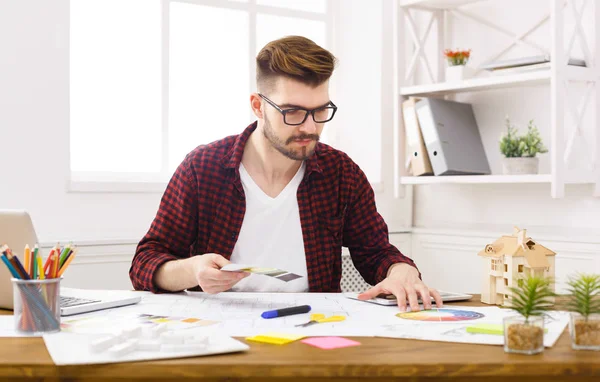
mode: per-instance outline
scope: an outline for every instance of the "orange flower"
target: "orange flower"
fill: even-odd
[[[465,65],[467,62],[470,56],[471,50],[456,50],[454,51],[449,49],[445,49],[444,52],[445,57],[448,59],[448,63],[451,65]]]

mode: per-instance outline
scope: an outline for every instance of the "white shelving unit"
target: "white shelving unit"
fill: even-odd
[[[409,176],[401,177],[400,182],[405,185],[430,184],[471,184],[484,183],[488,184],[509,183],[551,183],[551,176],[544,174],[538,174],[536,175],[471,175],[449,176],[417,176],[419,177]]]
[[[589,0],[585,0],[580,7],[572,0],[549,0],[550,12],[524,32],[519,34],[506,30],[486,19],[461,11],[459,7],[480,1],[502,1],[498,0],[395,0],[393,12],[394,53],[395,93],[397,100],[395,107],[395,136],[397,140],[395,158],[395,193],[397,197],[403,196],[405,185],[457,183],[473,184],[482,183],[490,184],[549,183],[553,198],[563,198],[566,184],[595,184],[594,195],[600,198],[600,130],[597,117],[595,121],[594,136],[583,138],[594,142],[588,168],[573,168],[570,164],[574,140],[582,138],[581,124],[589,102],[591,90],[596,90],[595,109],[600,113],[600,33],[596,32],[595,45],[590,50],[581,23],[581,11]],[[534,84],[546,84],[550,93],[551,105],[551,138],[548,145],[551,164],[551,174],[515,176],[511,175],[437,176],[414,177],[407,174],[405,169],[404,130],[400,104],[409,96],[432,97],[451,97],[455,94],[525,86]],[[553,60],[550,69],[522,73],[473,78],[457,83],[444,83],[445,60],[442,53],[446,36],[444,23],[450,15],[466,18],[512,37],[512,45],[499,47],[499,52],[487,61],[498,60],[511,46],[518,43],[528,45],[553,57],[562,57],[564,60]],[[551,24],[551,51],[546,51],[541,47],[525,41],[525,36],[547,21]],[[424,47],[434,23],[437,24],[437,73],[433,73]],[[576,18],[576,27],[570,39],[569,49],[565,49],[564,17],[565,7],[571,7]],[[579,38],[585,57],[586,67],[567,66],[575,38]],[[586,83],[587,90],[579,105],[573,105],[570,97],[565,96],[571,82]],[[412,13],[415,9],[430,14],[424,35],[420,36]],[[428,84],[413,84],[419,63],[429,80]],[[596,25],[600,25],[600,4],[591,4],[594,9],[594,18]],[[413,41],[412,52],[407,49],[404,37],[408,29]],[[406,66],[404,59],[407,53],[411,56],[410,63]],[[566,120],[578,121],[573,125],[566,125]],[[563,139],[566,131],[570,134],[567,140]]]

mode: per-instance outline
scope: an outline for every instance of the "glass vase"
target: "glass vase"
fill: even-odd
[[[504,331],[504,348],[505,352],[531,355],[543,352],[544,348],[544,319],[540,316],[530,317],[526,320],[524,316],[511,316],[503,319]]]
[[[570,318],[570,326],[569,324],[572,348],[576,350],[593,350],[600,351],[600,314],[590,314],[587,318],[578,313],[572,312]]]

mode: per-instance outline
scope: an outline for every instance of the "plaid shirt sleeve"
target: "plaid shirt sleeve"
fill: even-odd
[[[159,267],[168,261],[182,259],[190,257],[190,248],[196,238],[197,227],[198,223],[197,218],[197,184],[194,180],[189,157],[182,162],[173,175],[164,193],[156,216],[149,230],[138,245],[129,273],[133,286],[137,290],[145,290],[155,293],[167,292],[157,287],[154,281],[154,277]]]
[[[384,220],[377,210],[373,190],[365,174],[355,163],[355,170],[354,188],[350,202],[346,209],[343,238],[345,246],[349,248],[352,260],[356,268],[368,284],[375,285],[385,279],[389,268],[395,263],[406,263],[417,268],[414,262],[408,257],[404,255],[394,246],[389,242],[388,227]]]

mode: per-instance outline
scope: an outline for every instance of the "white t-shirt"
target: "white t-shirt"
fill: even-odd
[[[297,197],[297,191],[306,171],[304,162],[296,174],[279,195],[273,198],[264,193],[251,177],[241,163],[239,169],[240,175],[246,198],[246,209],[241,229],[230,260],[234,263],[261,267],[276,268],[297,274],[304,277],[287,282],[265,275],[253,274],[237,283],[231,290],[249,292],[308,292],[308,285],[306,261]]]

